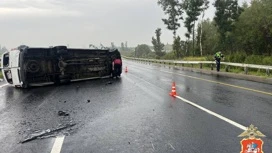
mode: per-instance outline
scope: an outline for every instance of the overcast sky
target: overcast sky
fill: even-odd
[[[165,43],[172,43],[172,32],[166,29],[161,20],[164,16],[164,15],[161,9],[157,4],[157,0],[0,0],[0,44],[8,47],[6,48],[12,48],[23,44],[31,46],[44,46],[65,45],[69,44],[70,47],[87,47],[91,43],[97,45],[101,43],[108,47],[112,41],[116,46],[120,46],[121,42],[127,41],[129,46],[135,46],[138,44],[151,44],[151,39],[154,34],[155,29],[159,27],[162,28],[162,41]],[[215,9],[213,8],[212,4],[215,0],[210,0],[210,7],[206,13],[206,17],[213,18]],[[183,25],[177,33],[183,38],[186,30]],[[239,0],[240,5],[245,1],[249,2],[251,0]]]

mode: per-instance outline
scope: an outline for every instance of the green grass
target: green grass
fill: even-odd
[[[267,70],[258,70],[254,69],[256,70],[252,70],[248,72],[249,75],[262,76],[263,77],[272,78],[272,74],[269,75],[271,76],[267,76],[266,71]]]
[[[272,78],[272,74],[269,75],[271,76],[267,76],[266,71],[266,70],[249,69],[248,70],[248,75],[261,76],[261,77]],[[241,74],[245,74],[244,71],[244,69],[243,68],[239,68],[231,67],[229,70],[229,72],[234,73]]]
[[[244,68],[240,67],[229,67],[229,68],[228,72],[233,73],[240,74],[244,74]]]
[[[191,57],[185,57],[181,60],[190,61],[206,61],[206,58],[204,57],[195,57],[189,56]]]

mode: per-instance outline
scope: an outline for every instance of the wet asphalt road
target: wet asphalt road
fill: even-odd
[[[237,136],[244,131],[178,99],[169,96],[172,81],[176,82],[178,95],[197,104],[245,126],[253,124],[268,137],[264,139],[264,153],[272,152],[272,95],[256,92],[261,91],[272,93],[272,86],[265,84],[227,78],[206,75],[173,69],[166,66],[155,65],[130,61],[124,61],[124,67],[128,66],[128,73],[123,73],[121,79],[107,79],[78,82],[69,85],[41,87],[23,90],[7,86],[0,88],[0,144],[1,152],[10,153],[50,153],[56,138],[39,139],[23,144],[18,143],[26,136],[38,130],[46,130],[72,121],[78,124],[70,130],[59,133],[67,135],[62,146],[61,153],[90,153],[121,152],[128,153],[157,152],[161,153],[170,152],[195,153],[240,153],[240,140]],[[216,81],[256,90],[252,91],[207,81],[208,80]],[[57,116],[60,110],[69,113],[69,116]]]

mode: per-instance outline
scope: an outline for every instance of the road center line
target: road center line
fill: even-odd
[[[239,86],[234,85],[221,82],[215,81],[210,80],[196,77],[191,76],[178,73],[177,74],[177,75],[184,76],[190,78],[196,79],[198,80],[202,80],[208,82],[219,84],[232,87],[246,90],[255,92],[264,94],[271,95],[272,97],[272,93],[267,92],[253,89]],[[166,71],[162,71],[162,72],[174,74],[174,73]]]
[[[174,74],[190,78],[204,81],[212,83],[220,84],[226,86],[237,88],[241,89],[255,92],[264,94],[272,96],[272,93],[259,90],[248,88],[235,85],[225,83],[221,82],[215,81],[210,80],[196,77],[191,76],[179,73],[175,73],[167,71],[161,70],[157,70],[159,71],[171,74]],[[144,67],[146,69],[155,70],[157,69],[148,68]],[[141,68],[143,68],[142,66]]]
[[[62,145],[64,141],[65,136],[59,136],[61,137],[57,137],[55,140],[53,147],[51,151],[51,153],[60,153],[61,151]]]
[[[7,86],[9,84],[3,84],[5,85],[1,85],[0,88]]]
[[[199,109],[204,111],[207,112],[207,113],[212,115],[228,123],[241,129],[245,131],[246,129],[247,131],[247,127],[244,126],[240,124],[225,117],[209,110],[205,108],[190,101],[179,96],[177,96],[175,97],[183,101],[184,102],[196,107]]]

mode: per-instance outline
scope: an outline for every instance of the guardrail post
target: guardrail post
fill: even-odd
[[[209,65],[211,66],[211,70],[213,70],[213,64]]]
[[[248,67],[244,67],[244,70],[245,74],[248,74]]]
[[[266,69],[266,73],[269,77],[270,75],[270,70],[268,69]]]
[[[230,72],[229,71],[230,66],[228,64],[225,69],[226,72]]]
[[[204,68],[203,67],[203,64],[201,62],[200,64],[200,69]]]
[[[191,65],[193,69],[193,64],[191,64]]]

